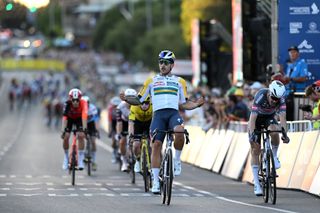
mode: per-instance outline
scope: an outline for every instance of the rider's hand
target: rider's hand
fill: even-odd
[[[250,143],[254,142],[258,142],[258,136],[255,132],[254,130],[251,134],[249,132],[249,141]]]
[[[64,139],[65,137],[65,133],[67,132],[63,131],[61,135],[61,139]]]
[[[121,139],[121,135],[119,134],[115,134],[115,140],[119,141]]]
[[[282,136],[281,138],[284,144],[285,143],[289,143],[290,141],[290,139],[287,135],[286,137]]]

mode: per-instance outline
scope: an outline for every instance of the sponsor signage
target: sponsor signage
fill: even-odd
[[[320,1],[316,0],[279,0],[279,62],[284,65],[284,69],[285,67],[286,61],[289,57],[287,49],[291,46],[297,46],[299,49],[301,59],[302,57],[306,61],[308,65],[309,75],[309,79],[310,83],[316,80],[320,79],[320,44],[319,40],[320,36]]]

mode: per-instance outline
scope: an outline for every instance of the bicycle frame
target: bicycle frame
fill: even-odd
[[[268,130],[267,127],[263,127],[262,131],[257,131],[258,134],[259,132],[262,136],[262,146],[260,157],[260,161],[259,178],[263,188],[263,198],[265,203],[267,203],[270,197],[271,203],[275,205],[277,196],[276,189],[276,176],[277,178],[276,172],[273,153],[271,148],[271,144],[270,133],[281,133],[286,136],[284,129],[280,130]]]
[[[160,183],[160,192],[162,196],[162,202],[164,205],[166,202],[169,206],[171,201],[172,187],[174,175],[174,169],[173,158],[172,145],[174,141],[173,134],[178,133],[180,133],[185,134],[186,138],[186,144],[190,143],[189,142],[189,134],[186,129],[182,132],[179,132],[171,130],[166,131],[160,130],[155,130],[153,134],[153,141],[154,139],[156,134],[160,132],[161,133],[165,133],[166,135],[166,146],[163,158],[162,158],[159,175]]]

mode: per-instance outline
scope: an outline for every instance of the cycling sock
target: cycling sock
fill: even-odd
[[[280,146],[276,145],[278,146],[272,145],[272,149],[273,157],[276,158],[277,157],[278,147]]]
[[[252,171],[254,179],[254,184],[259,184],[259,175],[258,177],[259,166],[257,165],[251,165],[252,169]]]
[[[152,168],[153,180],[153,181],[157,181],[158,183],[159,179],[159,170],[161,169],[157,168]]]
[[[180,161],[181,152],[183,151],[179,150],[176,149],[175,152],[175,159],[179,160]]]
[[[64,149],[65,155],[65,159],[68,159],[69,157],[69,153],[67,148],[65,151]]]
[[[79,150],[79,162],[82,162],[84,159],[84,150]]]

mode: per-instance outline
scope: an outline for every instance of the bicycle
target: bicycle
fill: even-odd
[[[93,142],[91,137],[101,138],[100,137],[100,135],[98,131],[97,130],[92,134],[90,133],[86,134],[86,147],[84,163],[85,162],[87,166],[87,172],[88,176],[91,176],[91,172],[92,170],[95,171],[93,168],[92,153],[92,144]]]
[[[265,203],[268,203],[270,197],[272,204],[276,204],[277,195],[276,180],[277,176],[275,166],[273,154],[271,147],[270,133],[282,133],[282,137],[288,138],[287,137],[286,133],[283,127],[281,130],[269,130],[268,131],[267,126],[262,126],[262,130],[258,131],[254,131],[258,134],[262,134],[263,146],[259,158],[260,162],[259,171],[259,179],[261,186],[262,184],[263,192],[263,198]]]
[[[75,183],[75,171],[77,170],[78,162],[78,155],[77,138],[77,128],[75,127],[73,127],[72,132],[73,137],[72,140],[71,148],[69,158],[69,175],[71,172],[71,183],[74,187]]]
[[[149,138],[148,134],[144,134],[135,134],[134,137],[139,138],[141,138],[141,147],[140,166],[140,172],[143,177],[144,182],[144,186],[145,192],[148,192],[152,186],[151,166],[151,155],[149,142]]]
[[[159,174],[160,186],[160,193],[162,196],[162,204],[168,203],[166,204],[170,206],[172,191],[172,186],[174,175],[173,156],[172,149],[172,145],[174,141],[173,134],[176,133],[182,133],[185,135],[186,139],[186,145],[190,142],[189,138],[189,134],[187,130],[186,129],[182,132],[178,132],[173,130],[158,130],[156,129],[153,134],[152,141],[154,140],[157,133],[165,133],[166,135],[166,147],[164,153],[164,157],[163,157],[161,162]]]

